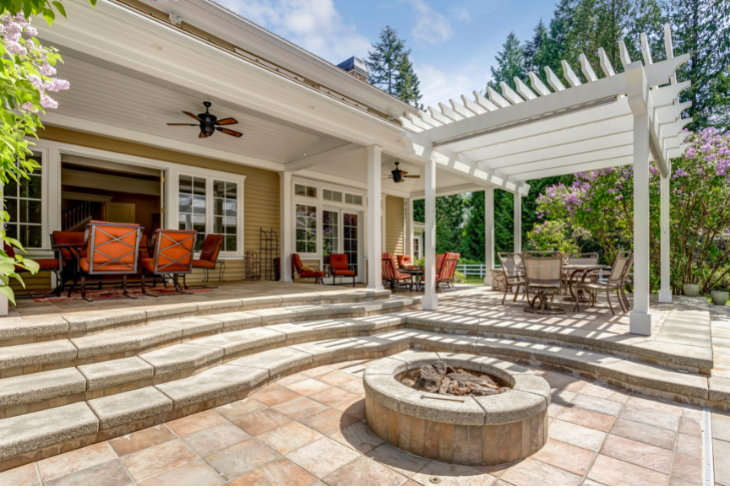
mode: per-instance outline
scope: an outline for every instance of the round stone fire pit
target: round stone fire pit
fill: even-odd
[[[519,460],[534,454],[544,446],[548,438],[547,408],[550,402],[550,388],[548,383],[534,372],[522,366],[492,358],[465,354],[418,352],[407,352],[379,360],[369,365],[364,374],[364,385],[366,393],[366,418],[371,429],[384,441],[409,453],[443,462],[467,465],[493,465]],[[489,375],[501,381],[509,389],[502,393],[483,396],[459,396],[426,392],[407,387],[395,378],[404,373],[440,360],[445,361],[449,366]]]

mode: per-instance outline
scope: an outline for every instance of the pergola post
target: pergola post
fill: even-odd
[[[405,230],[404,232],[406,240],[404,245],[405,255],[409,255],[413,257],[414,255],[413,241],[414,237],[413,220],[413,199],[407,198],[405,201],[405,208],[406,212],[405,217]]]
[[[381,227],[382,197],[382,187],[381,183],[382,171],[381,165],[382,147],[375,145],[367,147],[367,182],[368,186],[367,227],[368,281],[367,289],[382,289],[382,231]]]
[[[633,169],[634,187],[634,263],[633,272],[634,306],[630,316],[630,333],[642,335],[651,335],[651,315],[649,309],[650,283],[650,233],[649,172],[650,142],[649,131],[649,114],[645,111],[634,114],[633,147],[634,165]]]
[[[514,253],[522,253],[522,214],[521,195],[519,192],[515,192],[514,195],[514,242]]]
[[[292,172],[280,172],[280,238],[281,242],[280,261],[281,265],[280,274],[280,282],[292,282],[291,258],[293,233],[292,223],[294,216],[291,182],[292,176]]]
[[[660,246],[660,262],[661,282],[658,300],[661,303],[672,303],[673,298],[672,295],[670,279],[670,178],[671,172],[660,178],[660,229],[661,233]]]
[[[425,261],[424,280],[425,292],[423,298],[422,309],[427,310],[435,310],[438,306],[438,299],[436,295],[435,275],[436,273],[436,160],[432,158],[426,164],[424,169],[425,187],[425,218],[424,249]]]
[[[485,285],[491,286],[492,280],[492,272],[494,268],[495,255],[494,234],[494,188],[490,186],[485,189],[484,194],[484,207],[485,211],[484,215],[485,227],[485,263],[486,271],[484,281]]]

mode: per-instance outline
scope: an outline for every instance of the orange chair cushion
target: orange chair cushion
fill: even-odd
[[[189,267],[179,264],[174,264],[172,265],[167,265],[163,268],[159,268],[159,273],[169,274],[178,273],[185,273],[189,272]],[[154,259],[152,258],[141,258],[141,264],[142,268],[154,274],[155,270]]]
[[[193,268],[201,268],[214,269],[216,264],[214,261],[196,259],[193,262]]]
[[[59,245],[78,245],[80,246],[84,244],[85,234],[84,232],[77,232],[55,231],[52,233],[53,237],[53,243]],[[66,248],[62,250],[64,260],[67,261],[72,260],[73,257],[70,250]],[[85,249],[82,252],[82,257],[86,257],[87,253]]]
[[[320,271],[316,271],[308,272],[303,271],[299,273],[300,277],[306,278],[311,277],[313,278],[318,277],[322,277],[324,272]]]
[[[162,273],[185,273],[190,272],[190,268],[193,258],[194,247],[196,231],[184,230],[159,229],[155,231],[155,252],[158,260],[157,265],[157,272]],[[142,258],[142,267],[147,270],[154,273],[154,258]]]
[[[312,267],[306,266],[301,266],[300,269],[300,271],[305,272],[315,272],[315,271]]]
[[[121,264],[110,264],[101,266],[97,263],[95,268],[97,272],[127,272],[133,275],[136,271],[131,265]],[[86,257],[82,257],[80,264],[81,269],[86,272],[89,272],[90,266],[89,259]]]
[[[215,264],[222,246],[224,236],[221,234],[208,234],[204,241],[199,261],[209,261]]]
[[[402,268],[404,267],[411,266],[413,265],[413,261],[411,256],[409,255],[398,255],[397,258],[398,266]]]

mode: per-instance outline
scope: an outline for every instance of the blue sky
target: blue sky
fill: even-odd
[[[388,2],[377,0],[216,0],[220,3],[285,38],[336,64],[353,55],[364,58],[385,25],[393,26],[410,46],[417,73],[420,78],[424,104],[431,105],[484,87],[490,75],[490,66],[495,64],[495,56],[509,32],[513,29],[521,40],[528,38],[541,17],[547,23],[552,15],[555,2],[550,0],[497,1],[493,0],[392,0]]]

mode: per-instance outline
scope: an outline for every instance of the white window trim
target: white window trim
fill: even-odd
[[[51,250],[49,234],[53,231],[61,229],[61,214],[59,208],[61,204],[61,154],[67,154],[98,159],[124,164],[144,167],[162,171],[165,175],[164,195],[165,199],[165,209],[161,223],[164,228],[178,229],[178,189],[180,173],[195,176],[238,183],[238,239],[236,252],[221,252],[219,256],[222,260],[243,258],[244,252],[244,197],[245,175],[236,174],[136,156],[59,142],[41,139],[35,140],[36,144],[29,149],[42,152],[44,174],[42,178],[43,186],[43,249],[33,251],[35,255],[48,255]],[[210,187],[210,197],[206,196],[206,204],[210,199],[210,210],[206,209],[206,227],[213,227],[213,209],[212,182],[207,182]]]

